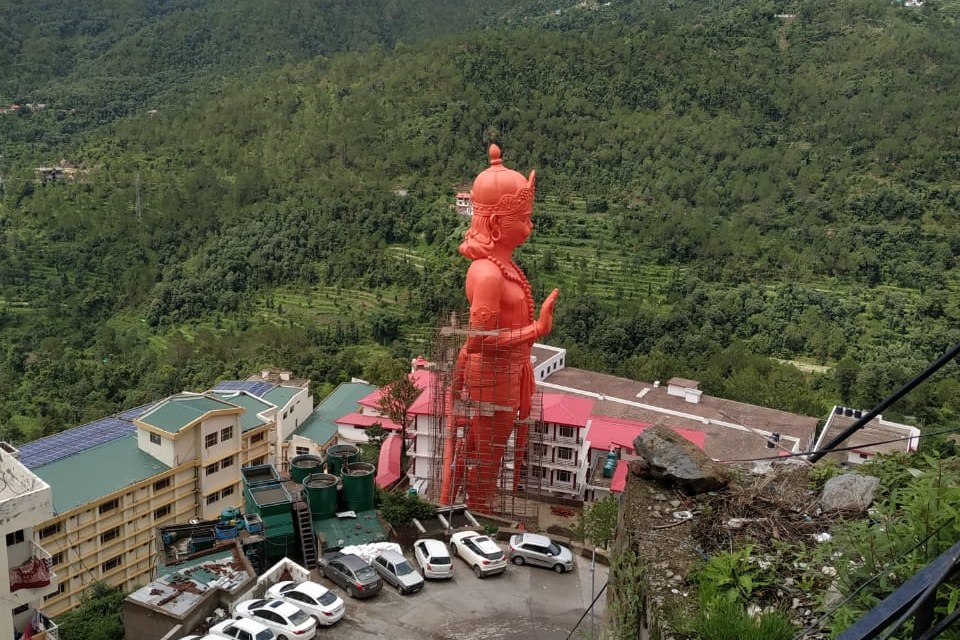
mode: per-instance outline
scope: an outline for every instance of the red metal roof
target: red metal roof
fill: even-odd
[[[622,446],[633,450],[633,443],[635,438],[646,429],[654,425],[650,423],[633,421],[605,416],[592,416],[590,426],[585,437],[590,444],[590,448],[607,451],[613,446]],[[706,434],[700,431],[676,427],[669,427],[699,448],[704,450]]]
[[[402,443],[401,438],[398,434],[394,433],[386,437],[383,442],[380,450],[375,481],[376,485],[382,488],[390,485],[397,481],[401,476],[401,463],[400,456]]]
[[[432,406],[433,390],[433,384],[435,372],[421,369],[411,372],[408,376],[421,391],[420,395],[410,408],[410,415],[429,415]],[[360,400],[358,404],[378,410],[380,409],[379,400],[382,394],[383,386]]]
[[[590,416],[595,402],[592,398],[553,393],[543,393],[542,403],[543,407],[543,418],[544,422],[580,427],[585,427]]]
[[[621,493],[625,490],[628,469],[628,462],[624,460],[619,460],[614,471],[611,481],[610,492]]]
[[[367,428],[372,426],[378,422],[384,429],[392,431],[397,431],[401,426],[384,417],[369,415],[365,415],[358,412],[352,412],[334,421],[338,424],[363,428]]]

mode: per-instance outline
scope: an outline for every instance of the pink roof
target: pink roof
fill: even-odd
[[[593,416],[585,438],[590,444],[590,448],[607,451],[613,446],[621,446],[633,450],[633,443],[635,438],[653,424],[603,416]],[[706,436],[704,432],[676,427],[671,427],[674,431],[694,444],[700,449],[704,449]]]
[[[625,489],[628,470],[628,462],[624,460],[619,460],[615,468],[611,481],[610,492],[622,493]]]
[[[397,481],[401,476],[401,462],[400,458],[401,448],[401,439],[399,435],[394,433],[386,437],[383,442],[380,450],[375,481],[377,486],[383,488]]]
[[[549,393],[544,393],[542,398],[543,408],[543,418],[544,422],[580,427],[585,427],[592,411],[595,402],[593,399],[563,394]]]
[[[414,416],[419,415],[429,415],[432,406],[433,390],[433,385],[435,372],[423,369],[410,372],[409,377],[422,392],[415,402],[411,406],[410,411],[410,415]],[[382,387],[367,395],[359,401],[359,404],[378,410],[380,409],[379,400],[382,394]]]
[[[358,412],[352,412],[334,421],[338,424],[357,427],[366,428],[370,427],[377,423],[387,430],[396,431],[400,429],[400,425],[397,424],[385,417],[370,415],[365,415]]]

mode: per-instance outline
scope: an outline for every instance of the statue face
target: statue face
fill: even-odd
[[[521,246],[530,236],[534,227],[530,213],[525,215],[515,215],[498,217],[500,233],[500,244],[510,247],[511,249]]]

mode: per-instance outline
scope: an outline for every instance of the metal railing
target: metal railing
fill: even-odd
[[[836,640],[888,640],[909,621],[913,620],[912,640],[931,640],[938,637],[960,617],[960,606],[935,622],[935,607],[938,589],[960,571],[960,541],[917,573],[836,638]]]

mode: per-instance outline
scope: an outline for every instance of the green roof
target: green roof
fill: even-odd
[[[33,469],[34,473],[51,486],[55,513],[60,514],[87,503],[94,502],[112,493],[161,473],[170,470],[168,466],[139,449],[136,434],[131,434]]]
[[[268,423],[257,415],[267,409],[272,408],[271,404],[260,399],[245,392],[231,391],[223,391],[219,390],[212,393],[221,399],[231,404],[240,406],[244,408],[244,412],[240,419],[241,430],[245,432],[252,429]]]
[[[278,407],[283,408],[297,393],[301,391],[301,388],[277,386],[261,396],[266,400]]]
[[[358,511],[355,518],[340,518],[336,517],[321,519],[313,519],[314,529],[318,534],[322,534],[324,552],[333,549],[339,549],[345,546],[358,545],[388,540],[388,536],[378,518],[375,510]]]
[[[193,423],[212,411],[236,408],[234,405],[206,395],[196,395],[191,394],[173,396],[161,402],[155,407],[140,417],[138,421],[171,433],[177,433],[183,428]]]
[[[342,383],[337,387],[316,407],[314,411],[296,430],[294,434],[310,439],[314,442],[322,445],[328,442],[336,436],[338,429],[335,421],[347,414],[356,411],[360,400],[376,390],[376,386],[364,383]]]

